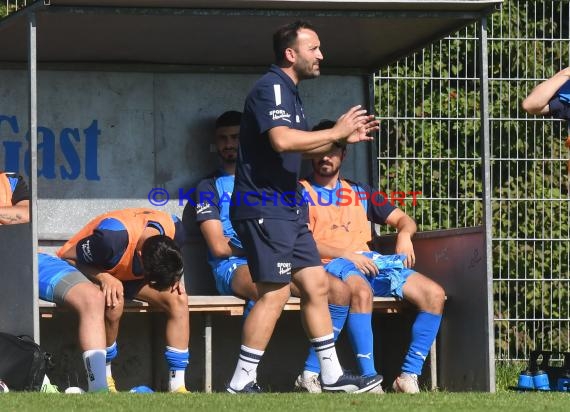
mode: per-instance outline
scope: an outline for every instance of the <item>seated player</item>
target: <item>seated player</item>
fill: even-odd
[[[183,229],[179,219],[164,212],[145,208],[130,208],[106,213],[93,219],[57,251],[57,257],[39,253],[39,292],[42,299],[60,304],[76,312],[79,317],[79,341],[88,378],[89,391],[116,391],[115,384],[111,371],[111,362],[117,355],[116,341],[125,298],[130,299],[137,298],[162,309],[166,314],[166,345],[165,356],[170,369],[169,388],[170,392],[187,392],[185,385],[185,371],[188,364],[189,318],[186,294],[183,281],[183,266],[180,248],[183,238]]]
[[[236,111],[227,111],[216,119],[214,136],[216,149],[221,162],[221,168],[209,177],[202,180],[197,186],[195,202],[195,206],[190,202],[186,205],[183,221],[187,228],[196,221],[207,244],[209,251],[209,260],[216,283],[216,288],[221,295],[233,295],[249,300],[245,315],[257,299],[257,289],[252,279],[241,243],[231,223],[229,215],[230,198],[234,187],[234,178],[241,117],[241,113]],[[350,294],[347,286],[336,277],[329,276],[330,285],[329,294],[329,308],[333,324],[335,339],[341,331],[347,316]],[[308,365],[318,366],[318,360],[311,347]],[[291,283],[291,292],[293,296],[300,296],[300,291]],[[315,390],[321,390],[318,381],[312,383]]]
[[[307,180],[302,181],[308,203],[308,220],[326,271],[346,282],[351,291],[351,302],[346,329],[355,353],[361,374],[366,377],[376,375],[371,321],[373,296],[394,297],[407,300],[417,307],[418,314],[412,327],[412,340],[399,375],[393,383],[393,389],[398,392],[417,393],[419,389],[417,378],[421,373],[424,362],[438,331],[442,315],[445,297],[443,289],[434,281],[411,269],[415,263],[414,249],[411,239],[416,230],[416,223],[401,210],[391,205],[369,186],[348,181],[340,177],[340,168],[346,153],[346,146],[338,144],[328,153],[312,161],[313,173]],[[396,255],[384,256],[369,250],[368,243],[371,239],[370,222],[389,225],[397,229]],[[310,373],[317,375],[319,370],[306,369],[297,384],[304,387]],[[335,126],[333,121],[323,121],[313,129],[320,130]],[[371,201],[362,198],[371,199],[375,192],[378,197]]]

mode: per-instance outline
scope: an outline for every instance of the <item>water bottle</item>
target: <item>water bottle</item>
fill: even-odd
[[[538,370],[534,373],[533,378],[533,384],[535,389],[542,391],[550,391],[550,386],[548,374],[543,370]]]
[[[558,391],[569,392],[570,390],[570,371],[566,370],[563,375],[558,378],[557,383],[557,389]]]
[[[519,376],[518,383],[518,388],[521,389],[530,390],[534,389],[533,377],[533,373],[529,370],[528,369],[522,371]]]

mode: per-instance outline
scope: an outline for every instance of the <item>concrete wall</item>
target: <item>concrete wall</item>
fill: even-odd
[[[242,110],[245,96],[258,75],[253,74],[124,73],[114,72],[51,71],[39,73],[38,109],[39,113],[38,157],[39,169],[39,233],[74,233],[91,217],[107,210],[135,205],[149,206],[148,193],[157,186],[169,191],[171,200],[165,207],[180,216],[183,212],[177,198],[179,189],[186,190],[194,186],[198,180],[217,166],[217,158],[210,148],[213,120],[225,110]],[[0,169],[23,172],[26,168],[28,121],[26,71],[0,70]],[[353,104],[366,104],[365,85],[360,77],[323,76],[318,79],[301,83],[301,90],[311,125],[323,118],[336,118]],[[348,174],[368,178],[368,163],[358,159]]]

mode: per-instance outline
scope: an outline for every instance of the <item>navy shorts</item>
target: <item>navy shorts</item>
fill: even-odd
[[[253,282],[282,283],[290,283],[292,272],[305,267],[313,267],[321,265],[319,254],[314,240],[304,218],[300,217],[296,220],[264,219],[246,219],[232,222],[245,250]]]

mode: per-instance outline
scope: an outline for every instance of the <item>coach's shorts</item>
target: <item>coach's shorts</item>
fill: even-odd
[[[355,266],[352,261],[342,258],[337,258],[332,260],[324,266],[326,271],[344,281],[350,276],[359,276],[365,279],[370,285],[373,291],[374,296],[381,297],[396,297],[403,300],[403,287],[409,276],[416,271],[404,267],[405,255],[382,255],[376,252],[363,252],[364,255],[374,260],[374,262],[379,269],[379,274],[373,277],[368,277],[358,269]]]
[[[41,299],[59,304],[63,304],[67,292],[74,286],[80,283],[87,282],[92,283],[86,276],[73,266],[66,261],[56,257],[41,253],[38,253],[38,261],[39,295]]]
[[[297,220],[263,219],[251,219],[234,221],[234,227],[244,246],[253,282],[284,283],[290,283],[292,272],[305,267],[313,267],[321,265],[319,254],[313,237],[307,226],[305,219],[300,216]]]
[[[214,278],[215,276],[216,287],[220,295],[235,295],[231,287],[232,282],[234,274],[238,267],[243,266],[248,264],[247,259],[242,257],[231,257],[233,258],[221,260],[213,270]]]

